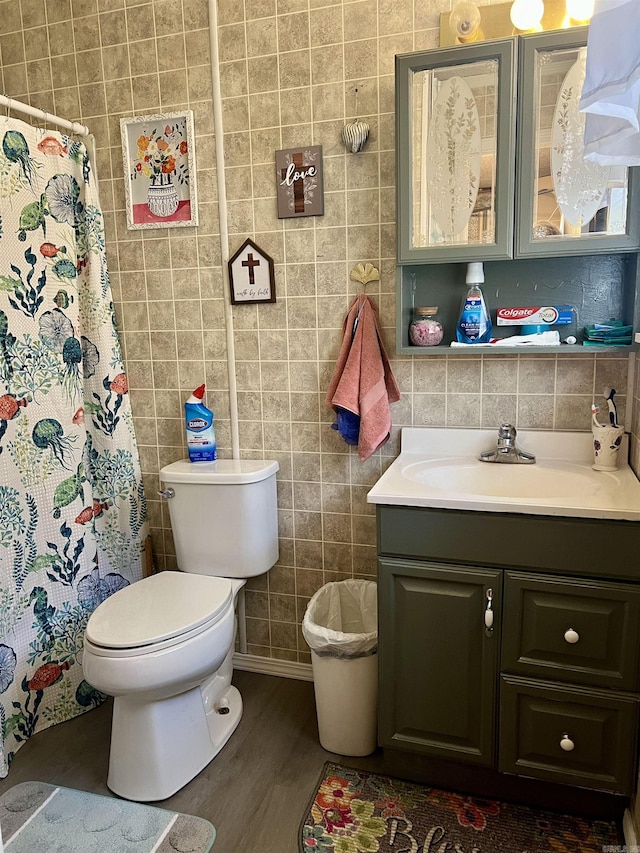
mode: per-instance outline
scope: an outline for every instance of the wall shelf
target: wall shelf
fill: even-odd
[[[640,315],[638,295],[640,290],[640,266],[636,252],[628,254],[603,254],[588,256],[527,259],[488,262],[484,263],[485,281],[483,292],[491,314],[494,337],[504,337],[521,333],[518,326],[508,327],[495,325],[496,308],[510,306],[572,305],[575,319],[572,324],[555,327],[563,338],[573,334],[579,342],[575,345],[543,346],[505,346],[477,345],[473,347],[451,347],[462,303],[468,287],[465,282],[466,263],[403,265],[397,267],[396,348],[397,354],[424,356],[443,355],[468,356],[475,353],[485,355],[541,354],[588,355],[602,353],[621,354],[640,349],[640,345],[583,347],[584,326],[616,317],[638,329]],[[418,347],[410,344],[408,334],[413,306],[436,305],[445,330],[443,342],[438,347]]]

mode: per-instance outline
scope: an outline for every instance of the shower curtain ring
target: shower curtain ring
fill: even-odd
[[[11,106],[12,99],[9,97],[7,97],[7,110],[6,121],[8,122],[10,118]]]

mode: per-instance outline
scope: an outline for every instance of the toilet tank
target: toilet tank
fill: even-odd
[[[278,462],[265,460],[236,460],[222,459],[211,462],[192,462],[183,460],[164,466],[159,473],[163,490],[172,490],[173,495],[167,497],[178,565],[182,571],[231,578],[244,578],[266,573],[278,560],[278,536],[276,474],[279,467]]]

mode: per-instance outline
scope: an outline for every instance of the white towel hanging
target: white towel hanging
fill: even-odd
[[[580,110],[586,113],[584,147],[586,159],[605,165],[640,165],[640,0],[595,0],[594,12],[589,29],[585,80],[580,101]]]

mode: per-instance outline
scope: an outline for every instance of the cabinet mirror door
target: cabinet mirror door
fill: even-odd
[[[400,262],[432,262],[511,258],[513,208],[514,116],[513,103],[515,59],[515,39],[500,42],[430,51],[396,57],[396,98],[398,185],[398,254]]]
[[[625,166],[603,166],[584,159],[584,114],[578,110],[586,66],[586,27],[568,32],[522,36],[520,51],[519,124],[518,240],[517,250],[518,256],[591,253],[595,251],[631,251],[638,246],[638,214],[630,202],[634,172]]]

